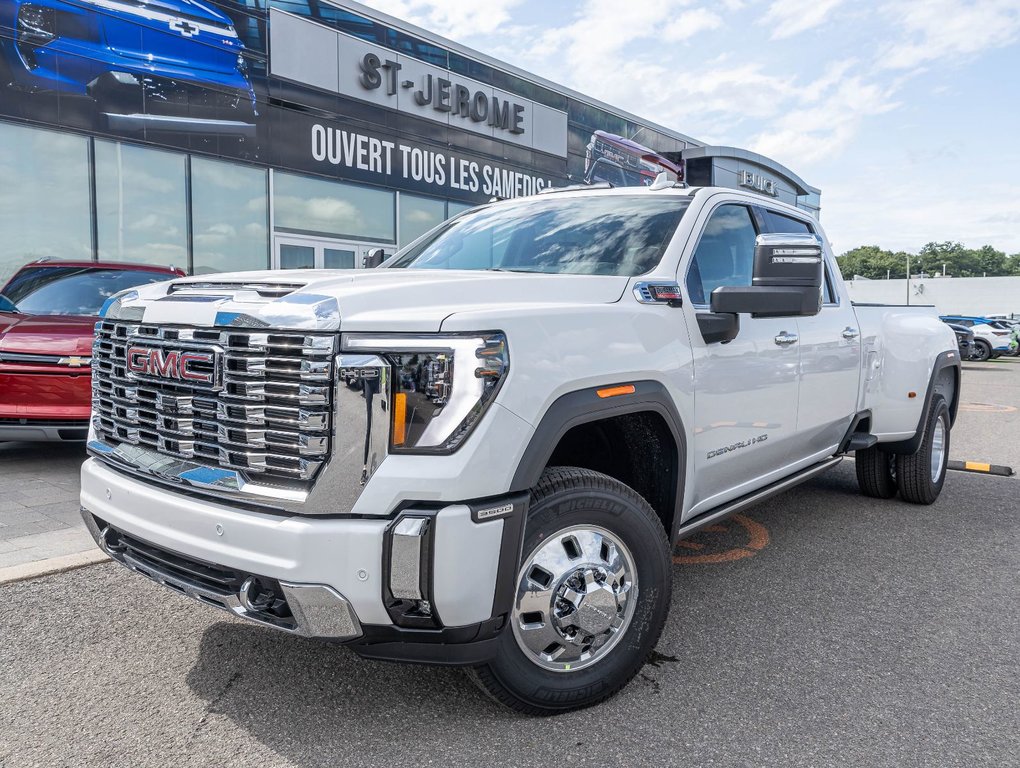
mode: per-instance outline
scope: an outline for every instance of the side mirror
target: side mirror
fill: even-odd
[[[381,248],[373,248],[367,252],[363,260],[363,267],[369,269],[378,267],[383,263],[385,256],[384,250]]]
[[[716,288],[711,295],[711,308],[713,313],[748,313],[756,317],[788,317],[817,315],[821,308],[823,275],[822,241],[814,234],[762,234],[756,238],[752,286],[727,286]]]
[[[16,305],[4,295],[0,294],[0,312],[14,313],[18,312]]]

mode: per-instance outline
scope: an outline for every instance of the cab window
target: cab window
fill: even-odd
[[[770,210],[764,209],[764,216],[770,231],[773,233],[805,233],[809,234],[813,233],[813,228],[805,221]]]
[[[712,290],[722,286],[751,286],[754,252],[757,234],[750,211],[746,206],[733,204],[719,206],[711,215],[697,246],[687,273],[686,286],[691,301],[696,304],[709,304]]]

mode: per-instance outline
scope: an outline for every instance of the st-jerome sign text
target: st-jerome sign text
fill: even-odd
[[[360,63],[361,74],[358,81],[367,90],[375,90],[385,86],[387,96],[395,96],[399,89],[412,91],[415,104],[422,108],[431,106],[435,111],[465,118],[517,135],[525,134],[524,121],[525,106],[490,94],[483,90],[470,88],[447,77],[426,73],[421,76],[421,84],[417,88],[414,80],[402,78],[399,73],[404,66],[399,62],[388,58],[383,61],[376,53],[366,53]]]

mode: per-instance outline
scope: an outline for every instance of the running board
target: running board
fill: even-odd
[[[843,456],[834,456],[777,482],[727,503],[720,507],[705,512],[682,524],[675,539],[680,540],[706,526],[712,524],[761,502],[773,496],[788,490],[830,469],[842,461]]]

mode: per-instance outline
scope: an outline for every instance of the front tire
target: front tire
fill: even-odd
[[[550,715],[592,706],[608,698],[625,686],[643,666],[662,632],[671,600],[672,566],[669,543],[662,524],[648,503],[631,488],[608,476],[585,469],[564,467],[547,469],[532,492],[515,601],[495,659],[470,671],[474,679],[494,700],[525,714]]]
[[[992,350],[988,342],[979,339],[975,341],[975,345],[972,353],[971,360],[975,362],[983,362],[989,360],[992,354]]]
[[[911,455],[902,455],[897,458],[897,477],[901,498],[906,501],[917,504],[932,504],[940,495],[946,476],[950,443],[950,421],[949,408],[944,398],[940,395],[936,395],[931,402],[921,445],[917,452]]]

